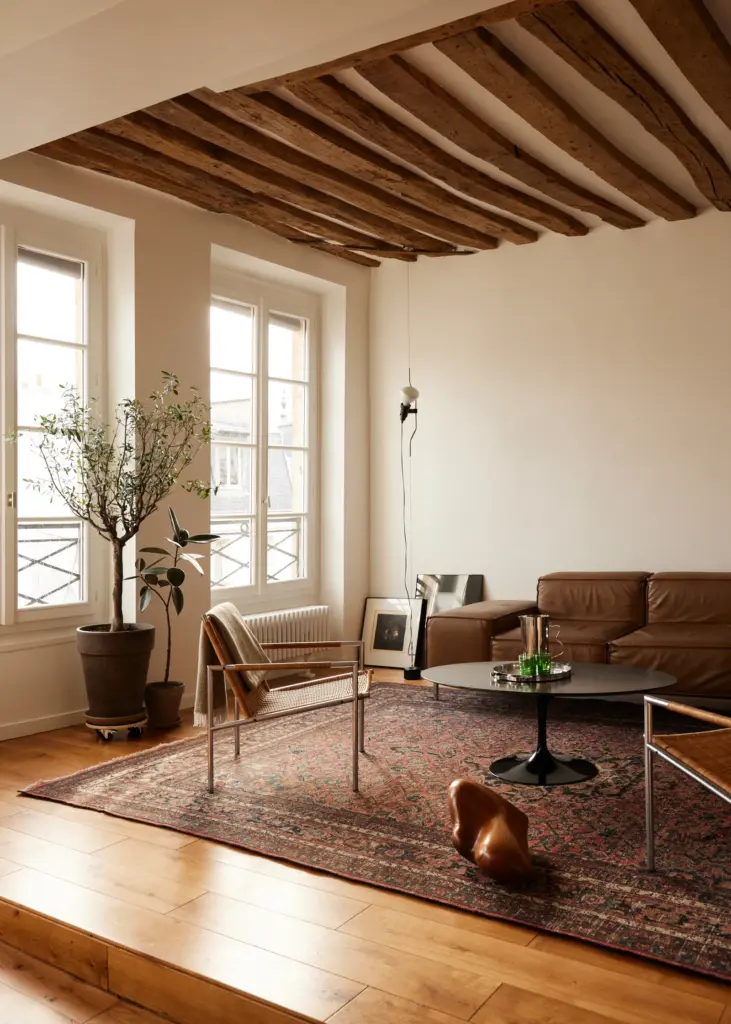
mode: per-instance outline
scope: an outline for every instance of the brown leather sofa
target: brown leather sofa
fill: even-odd
[[[559,642],[551,642],[552,654],[563,653],[567,660],[629,665],[665,671],[678,678],[672,692],[713,697],[731,697],[731,573],[677,573],[617,572],[613,573],[553,573],[539,578],[536,601],[488,601],[437,614],[428,620],[426,635],[426,666],[490,660],[514,660],[521,651],[518,615],[538,611],[548,614],[558,629]]]

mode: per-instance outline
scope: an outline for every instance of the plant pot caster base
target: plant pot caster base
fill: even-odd
[[[85,724],[87,728],[96,731],[98,737],[104,742],[110,742],[116,733],[126,731],[129,739],[141,737],[148,720],[146,714],[134,716],[124,720],[115,720],[95,718],[87,714]]]

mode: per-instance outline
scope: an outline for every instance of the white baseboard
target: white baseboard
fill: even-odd
[[[78,724],[84,721],[85,714],[83,710],[78,710],[19,722],[0,725],[0,741],[51,731]]]
[[[83,723],[85,719],[85,710],[79,710],[33,719],[0,725],[0,741],[12,739],[60,729]],[[181,709],[193,708],[195,700],[195,691],[184,694],[181,703]]]

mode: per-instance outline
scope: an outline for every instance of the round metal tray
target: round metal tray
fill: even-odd
[[[572,669],[571,663],[554,662],[550,672],[538,675],[527,676],[521,674],[519,662],[509,662],[494,666],[492,673],[493,680],[497,682],[533,684],[543,682],[551,682],[570,677]]]

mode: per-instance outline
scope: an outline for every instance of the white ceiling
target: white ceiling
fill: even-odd
[[[54,34],[101,11],[119,4],[121,0],[42,0],[3,0],[0,9],[0,57],[24,48],[39,40]]]
[[[498,5],[501,0],[371,0],[366,4],[331,0],[89,0],[0,0],[0,159],[204,85],[221,89],[314,64]]]

